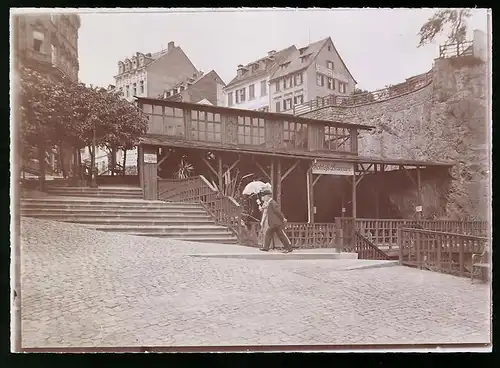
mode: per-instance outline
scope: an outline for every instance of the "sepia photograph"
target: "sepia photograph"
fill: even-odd
[[[442,351],[492,351],[492,116],[492,10],[476,8],[10,8],[11,201],[11,353],[163,352]]]

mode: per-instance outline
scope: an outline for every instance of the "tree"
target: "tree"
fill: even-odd
[[[457,44],[457,53],[459,53],[459,45],[465,43],[467,28],[467,20],[471,15],[471,11],[468,9],[444,9],[438,11],[423,25],[418,33],[420,40],[418,47],[420,47],[433,41],[437,35],[442,33],[447,26],[450,28],[448,35],[448,44]]]

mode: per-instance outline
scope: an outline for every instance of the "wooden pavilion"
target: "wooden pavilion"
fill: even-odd
[[[142,138],[138,149],[140,185],[143,189],[145,199],[159,199],[159,168],[172,166],[172,149],[183,152],[197,168],[198,173],[203,172],[213,176],[219,188],[224,187],[224,178],[227,172],[239,167],[246,173],[253,170],[262,174],[273,186],[275,198],[282,206],[282,193],[287,191],[290,205],[287,212],[304,213],[298,215],[295,221],[314,223],[317,207],[325,202],[323,198],[315,199],[314,187],[323,176],[339,176],[348,182],[349,192],[342,191],[342,195],[350,205],[347,210],[342,202],[342,216],[346,212],[355,219],[357,215],[357,188],[362,179],[368,174],[380,177],[389,171],[404,172],[414,186],[418,197],[417,212],[422,211],[421,184],[421,171],[430,169],[447,172],[453,164],[392,159],[388,160],[359,156],[358,151],[358,139],[360,130],[372,130],[372,126],[312,119],[279,113],[271,113],[147,98],[137,98],[137,104],[149,118],[149,128],[146,136]],[[305,211],[299,211],[296,202],[300,202]]]

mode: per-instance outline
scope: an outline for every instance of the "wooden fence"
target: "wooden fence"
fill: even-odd
[[[433,74],[432,70],[426,73],[410,78],[404,82],[371,92],[365,92],[357,94],[352,94],[347,96],[329,95],[311,100],[299,105],[294,106],[291,110],[284,112],[288,112],[299,116],[308,112],[322,108],[332,106],[354,106],[383,101],[395,97],[418,90],[430,84],[433,79]]]
[[[457,43],[445,45],[439,45],[439,58],[448,58],[452,57],[463,56],[474,55],[473,45],[473,41],[468,41],[461,43]]]
[[[334,223],[300,223],[292,222],[285,225],[285,232],[294,248],[302,248],[306,249],[317,248],[329,248],[337,246],[337,230]],[[242,244],[255,247],[262,246],[259,242],[260,222],[250,222],[246,227],[242,224],[241,235],[241,240]]]
[[[469,276],[471,268],[472,258],[472,254],[480,254],[488,245],[488,238],[484,237],[451,233],[447,232],[401,227],[399,230],[400,247],[399,248],[399,259],[401,264],[461,276]]]
[[[386,247],[390,250],[394,247],[398,247],[398,228],[403,226],[406,227],[418,227],[429,230],[477,236],[487,236],[488,232],[488,223],[484,221],[461,221],[439,220],[413,220],[391,219],[376,219],[356,218],[356,227],[360,232],[364,236],[376,245]],[[353,219],[344,218],[341,225],[343,228]]]

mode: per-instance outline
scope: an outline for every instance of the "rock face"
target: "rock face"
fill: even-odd
[[[301,115],[314,118],[371,125],[376,127],[371,131],[361,133],[359,139],[360,155],[381,158],[408,159],[443,162],[449,161],[457,163],[451,171],[453,179],[449,185],[443,210],[438,212],[451,219],[487,219],[488,210],[489,172],[488,146],[489,123],[487,119],[487,111],[486,64],[472,55],[458,58],[437,59],[432,70],[432,82],[416,90],[380,101],[354,106],[330,106]],[[407,201],[405,191],[401,190],[388,195],[391,202],[401,204]],[[424,209],[433,207],[436,195],[424,195]],[[426,183],[422,181],[422,187],[430,187]]]

